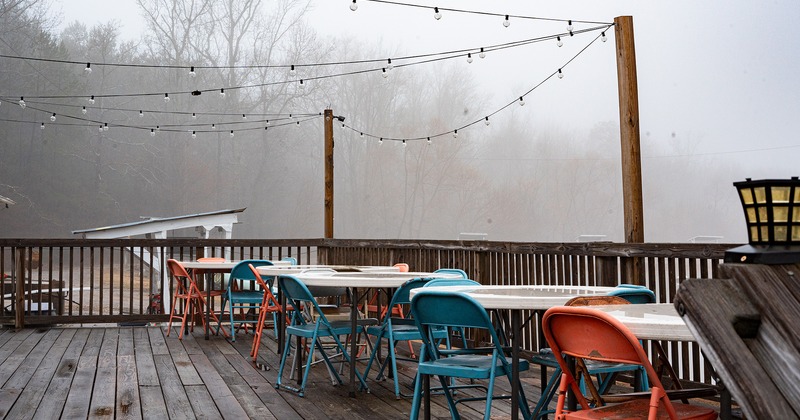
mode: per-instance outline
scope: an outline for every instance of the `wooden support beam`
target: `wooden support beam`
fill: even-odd
[[[325,189],[324,196],[324,238],[333,238],[334,202],[334,164],[333,149],[334,145],[333,132],[333,120],[334,118],[332,109],[326,109],[324,113],[324,180]]]
[[[614,19],[617,59],[621,146],[622,187],[623,187],[625,243],[644,243],[644,230],[640,138],[637,77],[633,25],[632,16],[621,16]],[[624,281],[643,285],[643,272],[639,259],[626,259],[623,269]]]

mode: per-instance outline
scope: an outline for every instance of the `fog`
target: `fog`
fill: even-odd
[[[760,2],[619,1],[531,2],[437,1],[402,5],[360,0],[356,12],[349,9],[350,1],[271,2],[257,1],[222,2],[178,1],[198,22],[192,27],[184,15],[171,20],[175,28],[189,28],[183,45],[158,33],[173,0],[68,1],[26,1],[29,11],[3,11],[0,50],[3,56],[50,58],[78,63],[93,62],[91,75],[79,65],[0,57],[0,194],[17,203],[0,211],[0,237],[70,237],[73,230],[131,222],[143,217],[168,216],[247,207],[233,236],[243,238],[321,237],[323,233],[323,119],[313,116],[328,108],[346,121],[335,124],[335,237],[457,239],[462,232],[480,232],[491,240],[538,241],[574,241],[583,235],[621,242],[623,226],[616,63],[613,27],[606,30],[607,42],[595,40],[601,30],[579,33],[624,15],[633,16],[638,77],[646,242],[685,242],[702,235],[733,243],[746,241],[742,212],[732,182],[748,179],[796,177],[800,101],[798,21],[800,10],[792,1]],[[426,63],[398,58],[489,47],[566,32],[566,19],[574,20],[575,36],[564,35],[562,48],[553,39],[492,51],[467,63],[466,56]],[[226,32],[220,18],[246,10],[254,19]],[[395,57],[387,79],[379,71],[386,63],[318,65]],[[185,74],[188,66],[279,66],[271,68],[201,69],[193,79]],[[448,8],[549,19],[512,18],[506,28],[500,16],[452,11]],[[90,95],[109,95],[91,106],[87,123],[79,110]],[[220,87],[261,86],[230,90],[223,101],[215,93]],[[163,68],[107,66],[103,63],[148,64]],[[149,136],[155,125],[179,127]],[[32,98],[25,110],[16,104],[20,97]],[[290,76],[284,66],[298,64],[297,76]],[[199,99],[179,93],[203,89]],[[443,9],[440,21],[433,18],[433,6]],[[173,92],[171,102],[163,102],[161,92]],[[111,124],[109,131],[98,131],[98,122]],[[505,106],[524,96],[524,106]],[[280,122],[262,130],[268,117]],[[563,66],[563,79],[550,76]],[[299,90],[296,78],[308,81]]]

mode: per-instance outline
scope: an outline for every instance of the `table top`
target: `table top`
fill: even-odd
[[[427,288],[423,290],[439,290],[465,293],[477,301],[487,309],[545,310],[555,306],[563,305],[570,299],[576,296],[597,295],[604,295],[613,290],[613,287],[587,286],[555,286],[533,285],[520,286],[504,285],[495,285],[491,286],[439,286]],[[411,291],[412,299],[415,294],[424,289],[416,289]]]
[[[292,274],[308,286],[325,286],[379,288],[396,288],[401,286],[409,280],[417,278],[461,278],[459,274],[420,272],[351,272],[335,273],[313,272]]]
[[[605,312],[612,316],[624,324],[638,339],[659,340],[695,341],[695,338],[682,318],[677,311],[672,303],[657,303],[652,304],[608,305],[591,306],[591,308]]]
[[[237,265],[240,261],[211,262],[188,261],[178,261],[184,268],[190,269],[213,270],[230,270]],[[273,264],[277,266],[291,266],[291,262],[287,261],[272,261]]]
[[[291,265],[287,266],[283,265],[275,265],[271,266],[261,266],[256,268],[262,276],[275,276],[287,274],[296,274],[306,272],[313,270],[322,270],[327,269],[342,273],[343,272],[399,272],[399,268],[392,266],[363,266],[341,265]]]

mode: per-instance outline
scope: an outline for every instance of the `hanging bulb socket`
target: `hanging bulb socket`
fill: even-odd
[[[188,73],[190,77],[194,78],[195,77],[196,77],[195,67],[193,66],[191,66],[189,73]]]
[[[220,91],[220,97],[224,98],[225,96],[225,92],[224,88],[221,88]]]
[[[402,141],[402,146],[405,147],[407,146],[406,140],[404,138]]]
[[[387,70],[392,70],[394,67],[392,63],[392,62],[391,58],[388,58],[387,61],[387,67],[386,65]]]
[[[51,123],[52,122],[55,122],[57,118],[55,113],[53,113],[50,118]]]
[[[85,74],[88,75],[92,73],[91,63],[88,63],[88,61],[84,70]]]
[[[139,117],[142,118],[143,118],[144,115],[142,110],[140,110],[139,113]]]
[[[197,137],[196,131],[193,130],[191,133],[191,135],[193,139]]]
[[[24,97],[21,97],[18,103],[19,105],[22,109],[26,108],[26,104],[24,100]]]
[[[351,11],[356,11],[358,8],[357,0],[352,0],[352,2],[350,6],[349,7]]]
[[[469,63],[472,63],[473,61],[473,59],[470,52],[469,54],[468,52],[467,56],[467,60],[465,60]]]
[[[153,137],[155,136],[155,131],[154,129],[150,129],[150,136]]]
[[[89,101],[90,104],[94,104],[95,102],[95,96],[93,95],[91,95],[88,101]]]
[[[430,145],[432,144],[432,142],[430,137],[427,137],[427,144]]]
[[[109,129],[108,123],[104,123],[103,128],[102,126],[103,130],[104,131],[108,131]]]
[[[601,37],[600,37],[602,42],[606,42],[607,41],[607,37],[604,31],[602,32],[601,33]]]
[[[457,129],[453,131],[453,137],[456,138],[458,137],[458,131]]]
[[[568,32],[572,32],[573,28],[572,20],[568,20],[568,24],[566,28]]]
[[[503,24],[504,27],[509,27],[510,25],[509,15],[505,15],[505,18],[502,24]]]
[[[487,115],[485,118],[485,125],[488,125],[486,126],[490,125],[489,117]]]
[[[386,70],[386,68],[382,68],[382,77],[384,78],[388,78],[388,74]]]
[[[296,72],[295,65],[291,65],[290,68],[290,74],[293,78],[296,74]]]
[[[486,57],[486,54],[483,47],[481,47],[480,50],[479,57],[482,59]]]
[[[559,68],[557,74],[559,79],[563,79],[564,75],[563,74],[562,69]]]
[[[521,96],[519,99],[519,104],[520,106],[524,106],[525,104],[524,98]]]
[[[300,89],[304,89],[305,88],[304,81],[305,80],[301,79],[299,81],[299,85]]]
[[[43,123],[42,122],[40,127],[43,131],[45,128],[45,124]]]
[[[563,42],[560,37],[561,36],[557,36],[557,45],[558,47],[562,47],[563,46]]]
[[[192,115],[192,119],[196,119],[197,118],[196,113],[193,112]]]
[[[243,120],[247,120],[247,118],[246,114],[242,114],[242,118]]]
[[[164,102],[167,103],[170,101],[170,98],[168,93],[165,93],[164,98]]]
[[[99,127],[99,132],[102,133],[103,131],[103,127],[101,124]]]
[[[381,138],[383,137],[379,138],[379,145],[382,145],[383,143],[383,138]]]
[[[233,130],[231,130],[230,132],[230,136],[232,139],[235,135]]]
[[[82,113],[82,114],[86,115],[88,111],[87,110],[85,106],[83,106],[81,111]]]
[[[442,18],[442,14],[440,12],[438,7],[434,7],[434,17],[436,20],[440,20]]]

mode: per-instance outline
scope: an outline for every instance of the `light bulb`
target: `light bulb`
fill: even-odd
[[[379,145],[382,145],[383,144],[383,140],[382,136],[379,140]]]
[[[109,129],[108,123],[104,123],[103,127],[103,131],[108,131]]]
[[[468,63],[472,63],[473,61],[473,57],[472,59],[471,53],[468,53],[467,57],[467,61]]]
[[[383,67],[382,72],[382,77],[384,78],[388,78],[388,74],[385,67],[384,69]]]
[[[558,69],[558,78],[561,79],[564,77],[564,76],[561,69]]]
[[[439,10],[438,7],[434,7],[434,17],[436,20],[440,20],[442,17],[442,15]]]
[[[246,114],[242,114],[242,118],[243,120],[247,120],[247,118]]]
[[[299,87],[300,89],[304,89],[305,87],[303,79],[300,79],[299,82]]]
[[[95,99],[94,95],[91,95],[88,101],[89,101],[90,104],[94,104],[95,103]]]
[[[390,57],[388,60],[387,58],[387,67],[386,65],[387,70],[392,70],[394,66],[393,65]]]
[[[232,129],[230,132],[230,136],[232,139],[235,135],[234,136],[234,132]]]
[[[509,15],[505,15],[505,20],[503,21],[503,25],[504,27],[508,27],[510,26]]]
[[[195,76],[196,78],[196,74],[194,66],[191,66],[189,73],[188,73],[190,77],[194,78]]]
[[[484,49],[482,46],[480,49],[479,57],[482,59],[486,57],[486,52],[485,54]]]
[[[23,97],[21,97],[21,98],[18,103],[19,103],[19,106],[24,109],[25,107],[26,109],[26,104]]]
[[[144,115],[142,110],[140,110],[139,113],[139,117],[142,118],[143,118]]]
[[[88,111],[87,110],[85,106],[83,106],[81,111],[82,113],[82,114],[86,115]]]
[[[362,131],[360,134],[360,138],[364,138],[364,134]]]
[[[270,126],[270,121],[268,120],[266,120],[266,126]]]
[[[427,144],[430,145],[432,144],[432,142],[430,137],[427,137]]]
[[[192,115],[192,119],[196,119],[197,118],[196,113],[193,112]]]
[[[99,127],[99,132],[102,133],[103,131],[103,127],[101,124]]]
[[[457,129],[453,131],[453,137],[456,138],[458,137],[458,133]]]
[[[520,106],[524,106],[525,104],[525,102],[522,96],[519,99],[519,104]]]
[[[296,124],[297,127],[299,127],[300,123],[300,121],[297,121]]]
[[[165,93],[164,98],[164,102],[167,103],[170,101],[170,97],[169,97],[168,93]]]
[[[485,124],[486,126],[490,125],[489,117],[487,115],[485,118]]]
[[[606,32],[601,32],[601,40],[602,42],[606,42],[607,41],[607,37],[605,33]]]
[[[570,20],[568,20],[568,24],[566,28],[568,32],[571,32],[573,29],[572,21]]]
[[[43,123],[42,122],[40,127],[43,131],[45,128],[45,124]]]
[[[191,135],[194,140],[197,137],[196,132],[197,131],[192,131],[192,134]]]
[[[405,138],[403,141],[402,139],[402,146],[405,148],[407,145]]]
[[[155,136],[155,131],[156,130],[152,129],[150,131],[150,136],[153,137]]]
[[[216,126],[213,122],[211,126],[212,130],[215,130],[216,128]]]
[[[91,63],[87,63],[85,68],[84,71],[86,75],[87,75],[91,74],[92,70],[91,67]]]
[[[557,36],[557,45],[558,47],[562,47],[563,46],[563,42],[560,37],[561,36]]]
[[[290,76],[294,77],[296,74],[295,65],[291,65],[290,70]]]
[[[351,5],[349,6],[351,11],[355,11],[359,8],[358,7],[356,0],[353,0]]]
[[[56,121],[56,115],[57,114],[53,113],[50,118],[51,123]]]
[[[225,97],[225,93],[224,88],[221,88],[220,91],[220,97],[224,98]]]

